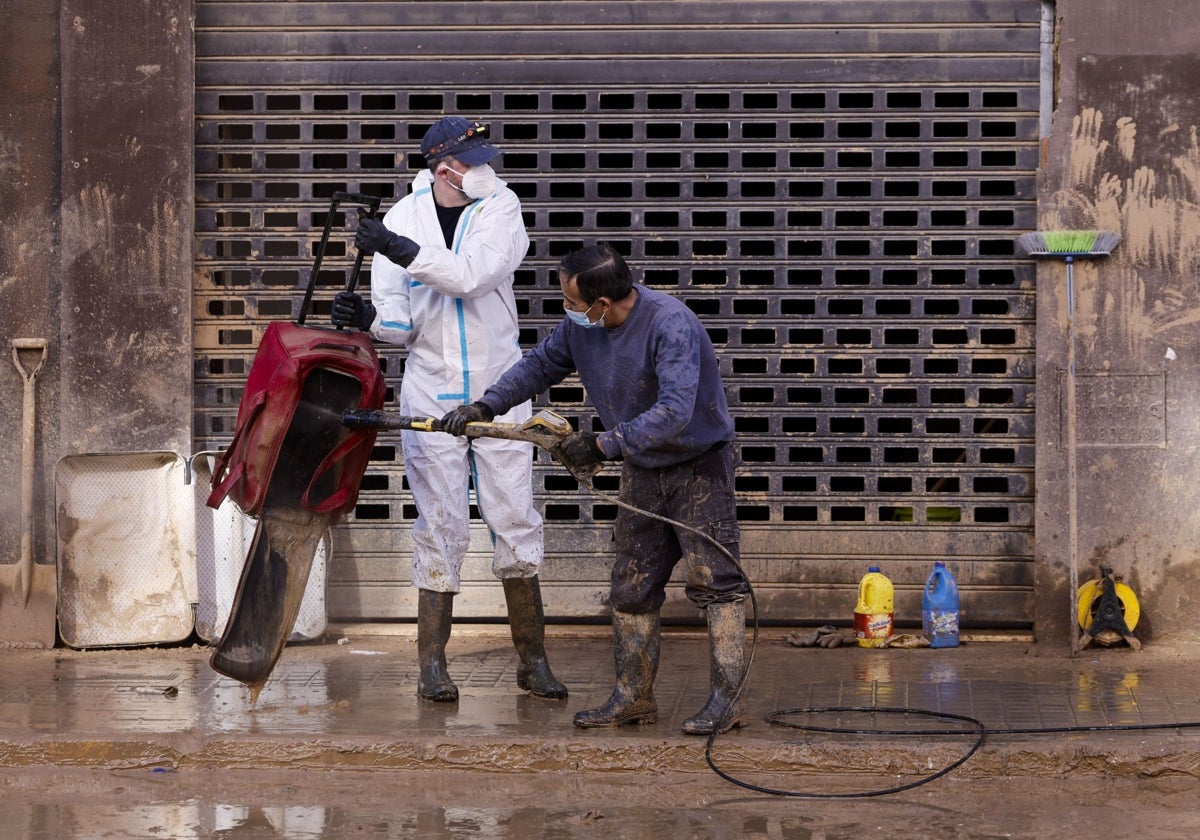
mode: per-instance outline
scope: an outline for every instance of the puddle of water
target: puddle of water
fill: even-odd
[[[737,812],[699,807],[684,809],[609,806],[577,811],[568,807],[499,808],[459,806],[406,809],[398,806],[349,810],[341,807],[301,806],[256,806],[186,802],[172,805],[120,805],[77,807],[67,804],[47,804],[29,807],[20,821],[5,824],[10,836],[39,840],[236,840],[322,840],[406,838],[421,840],[461,840],[483,838],[494,840],[576,840],[664,838],[679,840],[726,838],[742,840],[847,840],[879,831],[878,819],[860,821],[845,813],[839,818],[826,813],[764,814],[748,805]],[[929,811],[920,819],[922,836],[993,837],[998,835],[963,833],[956,817]]]
[[[896,796],[849,800],[803,800],[755,795],[703,774],[512,774],[331,771],[160,773],[146,770],[93,773],[30,770],[0,772],[0,821],[4,837],[41,840],[373,840],[377,838],[535,840],[694,840],[857,840],[863,836],[952,837],[962,840],[1088,835],[1093,832],[1151,840],[1189,836],[1200,828],[1200,815],[1194,810],[1195,782],[1191,779],[1134,779],[1115,782],[1083,777],[1068,779],[950,779]],[[761,782],[826,793],[853,781],[843,776],[816,778],[800,774]]]

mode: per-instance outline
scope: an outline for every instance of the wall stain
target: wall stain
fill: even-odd
[[[1172,144],[1179,152],[1154,156],[1138,150],[1139,123],[1128,114],[1109,121],[1097,108],[1086,108],[1073,120],[1066,186],[1049,197],[1042,225],[1047,229],[1099,229],[1120,232],[1123,241],[1103,264],[1087,260],[1076,262],[1076,333],[1092,352],[1110,342],[1101,342],[1102,335],[1117,339],[1118,347],[1134,355],[1149,341],[1159,342],[1168,335],[1178,343],[1180,329],[1200,322],[1200,189],[1200,128],[1194,125],[1182,129],[1175,120],[1161,128],[1148,127],[1156,142],[1173,135],[1189,138],[1186,144]],[[1129,170],[1129,164],[1138,158],[1155,162]],[[1056,286],[1061,311],[1065,311],[1065,290]],[[1183,336],[1184,345],[1197,343],[1195,337]]]
[[[82,189],[77,195],[64,199],[62,210],[62,236],[65,271],[77,260],[89,255],[96,264],[115,266],[116,248],[116,210],[117,198],[105,183],[93,183]]]

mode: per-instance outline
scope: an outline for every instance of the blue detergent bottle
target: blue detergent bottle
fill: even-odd
[[[959,645],[959,599],[957,585],[952,575],[943,562],[936,561],[926,583],[922,599],[923,632],[933,648],[953,647]]]

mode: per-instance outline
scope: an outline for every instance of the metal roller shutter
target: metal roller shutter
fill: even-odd
[[[897,583],[897,618],[919,619],[920,590],[934,558],[950,561],[963,591],[964,621],[971,625],[1028,626],[1032,617],[1034,294],[1032,265],[1014,255],[1015,235],[1035,227],[1039,22],[1037,0],[642,2],[591,3],[197,2],[196,446],[214,448],[228,441],[248,362],[268,320],[294,317],[333,190],[379,193],[388,207],[422,163],[416,150],[426,127],[445,112],[489,120],[505,153],[499,169],[521,197],[533,246],[517,279],[523,346],[530,347],[562,317],[554,266],[562,253],[602,238],[623,250],[648,284],[675,292],[702,316],[717,346],[739,434],[744,564],[756,582],[764,620],[847,619],[866,565],[876,563]],[[328,603],[337,619],[412,617],[407,530],[416,512],[404,482],[397,437],[382,436],[354,517],[336,533]],[[614,505],[587,495],[539,452],[534,487],[547,522],[546,605],[553,618],[602,616]],[[489,570],[490,543],[480,522],[456,614],[503,616],[503,600]],[[348,218],[320,276],[319,321],[352,262]],[[548,396],[556,411],[592,423],[579,383],[569,381]],[[403,375],[403,352],[379,346],[391,382]],[[675,618],[697,617],[676,587],[664,613]]]

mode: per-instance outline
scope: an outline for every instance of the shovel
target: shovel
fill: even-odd
[[[18,338],[11,341],[13,361],[24,382],[22,431],[21,512],[21,545],[19,562],[0,567],[0,644],[49,648],[55,645],[57,595],[56,570],[54,566],[35,563],[33,545],[34,450],[36,429],[35,384],[46,357],[47,343],[43,338]],[[36,362],[30,370],[22,361],[22,353],[36,356]]]

